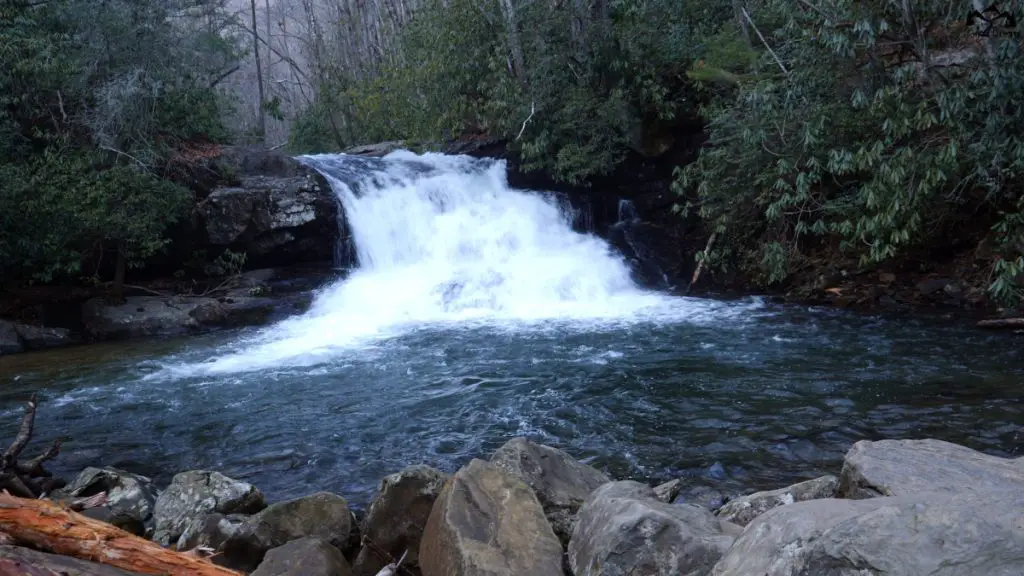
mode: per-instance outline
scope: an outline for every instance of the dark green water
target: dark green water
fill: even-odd
[[[526,436],[564,449],[617,477],[655,482],[682,476],[729,492],[772,487],[839,470],[843,453],[858,439],[936,437],[1004,456],[1024,454],[1024,378],[1018,337],[981,332],[967,325],[923,319],[888,319],[746,301],[727,303],[679,300],[700,313],[672,321],[492,323],[420,326],[297,362],[220,372],[202,369],[209,360],[238,352],[267,331],[246,330],[183,340],[104,345],[0,358],[0,375],[9,382],[0,393],[0,425],[6,437],[13,437],[22,402],[31,390],[41,393],[36,446],[60,434],[71,437],[53,469],[69,477],[87,465],[112,465],[155,476],[162,484],[175,472],[197,468],[215,469],[256,484],[274,500],[326,488],[364,506],[380,477],[414,463],[426,463],[451,472],[472,457],[485,456],[512,436]]]

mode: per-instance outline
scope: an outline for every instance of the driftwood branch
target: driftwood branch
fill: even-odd
[[[63,485],[63,481],[54,477],[43,468],[43,463],[56,457],[60,453],[61,439],[56,439],[49,448],[37,456],[25,462],[19,462],[19,458],[31,439],[34,429],[34,421],[38,404],[37,396],[33,394],[27,404],[17,435],[0,460],[0,490],[6,490],[15,495],[26,498],[37,498]]]
[[[699,279],[703,270],[705,263],[717,237],[717,233],[712,233],[709,238],[703,253],[703,257],[698,261],[688,289],[686,290],[689,291],[694,286]]]
[[[995,319],[978,321],[977,326],[981,328],[998,329],[1024,329],[1024,318],[1004,318],[1000,319]]]
[[[17,544],[115,567],[135,573],[180,576],[241,576],[236,572],[216,565],[195,555],[183,553],[164,548],[155,543],[133,535],[105,522],[85,516],[55,502],[39,499],[23,499],[7,494],[0,494],[0,531],[8,536]]]

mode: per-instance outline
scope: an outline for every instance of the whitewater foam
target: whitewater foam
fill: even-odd
[[[342,203],[359,265],[347,278],[319,292],[308,313],[282,321],[233,346],[229,353],[201,364],[174,367],[175,373],[225,373],[285,366],[310,366],[336,357],[342,352],[425,326],[474,327],[484,325],[523,330],[571,326],[576,330],[598,330],[639,321],[697,321],[722,318],[722,304],[669,296],[640,289],[632,280],[626,262],[599,237],[572,230],[573,215],[552,196],[508,187],[504,161],[398,151],[380,160],[328,154],[299,158],[323,174]]]

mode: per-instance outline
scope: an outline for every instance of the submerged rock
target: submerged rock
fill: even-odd
[[[347,561],[337,548],[324,540],[313,537],[304,537],[268,551],[263,561],[250,576],[350,576],[352,571]]]
[[[845,455],[838,493],[842,498],[868,498],[880,496],[918,495],[922,493],[973,494],[984,494],[1002,490],[1024,491],[1024,460],[1003,458],[992,456],[958,445],[938,440],[919,440],[858,441]]]
[[[758,492],[739,497],[728,502],[718,510],[717,515],[721,518],[742,526],[746,526],[755,518],[773,508],[807,500],[835,498],[838,486],[838,479],[834,476],[826,476],[798,483],[778,490]]]
[[[526,482],[533,490],[541,504],[552,528],[563,544],[567,544],[572,534],[576,512],[593,491],[611,480],[605,474],[574,459],[563,451],[547,446],[537,444],[523,438],[515,438],[499,448],[491,458],[491,463],[500,469]]]
[[[57,498],[78,498],[91,496],[103,492],[107,493],[106,503],[102,506],[85,510],[85,514],[112,524],[134,534],[142,536],[152,529],[154,508],[156,500],[155,491],[149,478],[113,468],[99,468],[89,467],[84,470],[71,484],[57,493]]]
[[[560,576],[562,572],[562,548],[545,517],[541,505],[531,489],[520,480],[481,460],[474,460],[458,471],[446,484],[434,505],[425,529],[419,552],[420,567],[424,576],[521,576]]]
[[[263,494],[256,488],[250,484],[232,479],[217,472],[207,471],[187,471],[174,476],[170,485],[157,499],[154,508],[155,530],[153,540],[164,546],[168,546],[178,541],[191,519],[211,513],[229,514],[234,513],[250,514],[262,510],[265,506]]]
[[[674,505],[659,501],[650,487],[631,481],[608,483],[595,491],[580,510],[578,522],[568,549],[570,565],[575,576],[643,576],[696,575],[707,574],[732,544],[740,529],[717,518],[704,508],[686,504]]]
[[[776,508],[753,521],[713,571],[714,576],[815,576],[826,575],[843,576],[923,574],[934,576],[1006,576],[1024,574],[1024,532],[1021,528],[1021,513],[1024,503],[1019,493],[1009,492],[997,497],[966,493],[961,496],[927,494],[922,496],[882,497],[864,500],[813,500]]]
[[[325,492],[320,492],[312,495],[273,504],[246,520],[223,545],[224,556],[235,566],[251,569],[258,565],[268,551],[295,540],[306,537],[316,537],[343,551],[346,547],[353,528],[353,518],[346,501],[343,497]]]
[[[368,544],[361,549],[353,565],[353,571],[356,576],[374,576],[388,564],[407,554],[402,565],[412,569],[418,568],[420,542],[434,503],[448,479],[448,475],[428,466],[412,466],[383,479],[363,521],[361,531]],[[388,554],[383,558],[381,553]]]

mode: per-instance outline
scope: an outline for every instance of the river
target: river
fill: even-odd
[[[357,161],[335,155],[305,158],[329,177],[345,208],[361,264],[350,275],[319,290],[310,312],[276,324],[181,339],[95,345],[0,358],[0,376],[10,383],[0,391],[0,427],[13,438],[23,401],[32,390],[40,393],[37,445],[60,434],[68,437],[64,453],[50,467],[68,477],[89,465],[110,465],[153,476],[162,485],[176,472],[205,467],[254,483],[273,500],[329,489],[364,507],[382,476],[418,462],[453,471],[473,457],[484,457],[511,437],[523,436],[564,449],[615,477],[657,482],[679,477],[728,492],[774,487],[839,470],[843,453],[858,439],[935,437],[1001,455],[1021,455],[1024,381],[1018,339],[927,316],[882,317],[772,303],[753,298],[726,301],[677,297],[636,287],[624,262],[599,238],[573,231],[563,205],[541,195],[507,188],[500,163],[400,153],[385,160]]]

